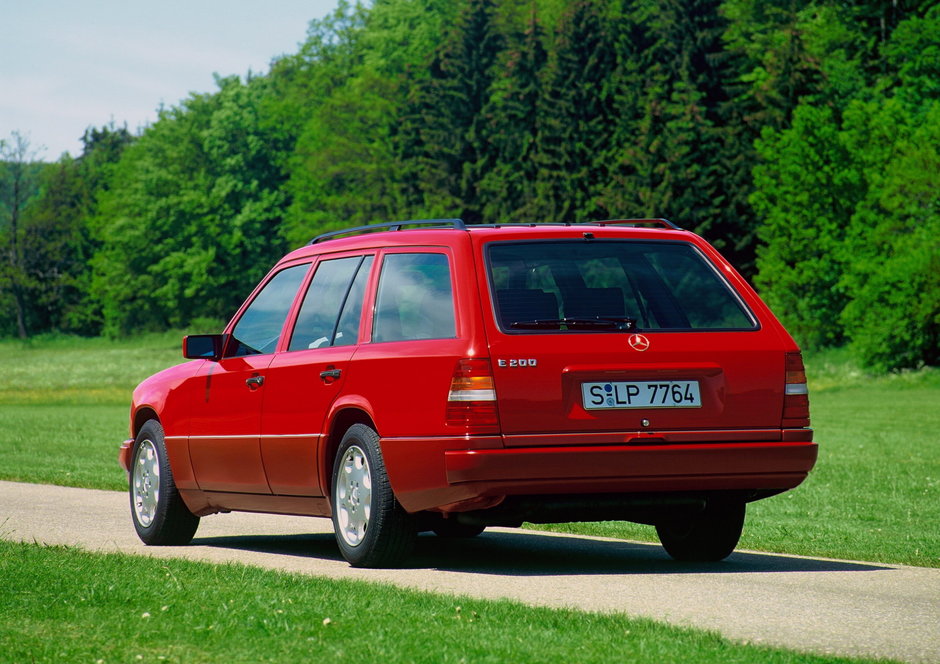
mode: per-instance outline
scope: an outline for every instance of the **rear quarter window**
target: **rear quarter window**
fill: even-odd
[[[526,322],[556,320],[558,324],[553,331],[585,331],[574,325],[566,326],[564,320],[632,320],[636,329],[688,331],[757,329],[756,320],[733,289],[706,257],[690,244],[681,242],[622,241],[578,241],[559,241],[491,243],[486,252],[492,294],[500,327],[506,331],[515,331]]]
[[[452,284],[448,256],[440,253],[397,253],[384,256],[377,292],[373,328],[373,342],[426,339],[455,338],[456,332]]]

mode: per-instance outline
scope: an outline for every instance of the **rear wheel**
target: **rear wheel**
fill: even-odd
[[[671,557],[680,561],[714,562],[722,560],[731,554],[737,545],[741,535],[745,518],[746,507],[743,502],[717,505],[708,505],[703,512],[693,517],[664,521],[656,525],[657,534],[664,548]]]
[[[191,513],[184,503],[176,487],[168,459],[162,426],[155,420],[149,420],[141,427],[133,446],[129,488],[131,512],[136,532],[142,541],[149,545],[182,545],[191,542],[199,523],[199,518]]]
[[[411,550],[416,534],[414,519],[399,504],[392,491],[382,457],[377,433],[365,424],[354,424],[344,435],[335,458],[333,473],[333,520],[336,539],[343,557],[354,567],[391,567],[399,565]]]

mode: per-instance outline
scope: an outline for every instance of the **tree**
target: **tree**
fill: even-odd
[[[538,166],[536,157],[539,132],[539,110],[542,98],[542,78],[547,59],[547,52],[544,46],[545,34],[533,3],[524,30],[511,33],[500,69],[504,72],[494,80],[492,96],[484,114],[489,125],[487,133],[495,153],[494,164],[481,175],[480,188],[485,220],[494,222],[524,220],[533,217],[538,203],[536,189]]]
[[[38,190],[36,158],[39,150],[32,147],[29,138],[20,132],[13,130],[9,140],[0,139],[0,163],[4,171],[2,180],[3,226],[0,231],[4,231],[3,237],[6,247],[3,266],[0,276],[0,292],[5,292],[12,300],[15,311],[16,332],[20,338],[26,338],[28,334],[26,319],[27,314],[26,291],[26,276],[24,272],[24,254],[22,244],[22,220],[25,209]]]
[[[407,92],[408,77],[426,75],[426,64],[440,41],[440,35],[456,11],[454,3],[443,0],[380,0],[366,13],[356,19],[337,23],[331,38],[319,37],[320,67],[331,69],[344,63],[331,77],[312,71],[308,74],[329,82],[304,102],[306,118],[299,132],[288,165],[290,176],[287,188],[292,200],[281,232],[291,245],[305,242],[321,231],[407,216],[401,164],[397,158],[393,138]]]
[[[453,28],[441,43],[430,64],[427,78],[418,79],[403,111],[400,128],[395,137],[398,154],[406,170],[404,178],[406,182],[405,197],[410,208],[421,215],[442,216],[459,216],[471,223],[482,220],[483,203],[479,189],[480,180],[493,166],[496,156],[489,139],[484,110],[488,104],[499,54],[503,46],[503,38],[494,21],[495,7],[493,0],[468,0]]]
[[[767,130],[756,148],[763,161],[755,170],[755,192],[751,200],[764,223],[758,231],[764,245],[758,248],[758,275],[755,281],[770,305],[800,343],[812,348],[841,344],[845,337],[839,318],[847,300],[844,290],[839,286],[844,268],[840,248],[845,238],[849,221],[857,205],[865,196],[864,172],[840,135],[840,128],[831,109],[806,105],[796,109],[792,128],[780,133]]]
[[[395,87],[386,80],[364,72],[336,91],[317,108],[297,142],[291,162],[292,171],[288,187],[292,201],[281,232],[292,247],[306,242],[317,233],[338,228],[363,225],[395,216],[403,206],[391,138],[391,121],[396,115]]]
[[[839,284],[849,299],[839,318],[854,351],[864,364],[880,370],[895,370],[940,364],[940,147],[940,100],[914,112],[902,108],[896,98],[880,104],[856,104],[846,112],[845,140],[866,157],[868,192],[856,208],[843,250],[845,269]],[[872,151],[872,143],[882,147]]]
[[[722,12],[730,21],[724,37],[731,51],[743,57],[745,64],[740,80],[746,84],[739,91],[736,101],[745,111],[745,121],[752,126],[782,129],[789,125],[793,111],[801,99],[818,91],[823,83],[817,61],[810,55],[806,43],[806,19],[814,14],[815,4],[799,0],[726,0],[722,5]]]
[[[94,259],[93,295],[101,302],[105,332],[113,336],[130,330],[185,325],[197,316],[228,317],[285,249],[279,228],[287,201],[283,193],[284,175],[280,167],[289,146],[278,142],[282,135],[266,129],[261,120],[261,99],[266,91],[267,79],[260,78],[244,83],[234,77],[218,80],[218,93],[194,95],[178,107],[161,112],[160,117],[124,154],[116,170],[113,186],[103,195],[95,225],[96,237],[102,244]]]
[[[594,219],[607,216],[606,206],[601,203],[601,190],[608,180],[610,170],[605,151],[611,142],[615,115],[612,82],[616,65],[611,22],[594,1],[578,0],[563,17],[546,68],[539,117],[536,160],[539,169],[537,180],[538,202],[536,212],[540,221],[568,221]]]
[[[716,0],[674,0],[667,2],[629,3],[619,21],[617,47],[616,106],[619,111],[616,130],[604,157],[611,165],[611,176],[602,196],[605,206],[618,216],[663,216],[706,236],[746,274],[753,272],[755,222],[747,199],[752,190],[750,171],[754,161],[752,144],[756,136],[731,100],[733,86],[740,73],[740,62],[726,50],[723,38],[728,25]]]
[[[935,78],[940,69],[940,8],[899,21],[881,46],[887,72],[871,85],[847,94],[839,93],[840,82],[805,99],[794,110],[792,127],[782,130],[766,129],[757,149],[763,161],[755,170],[754,208],[767,219],[761,230],[758,283],[767,299],[798,339],[810,347],[837,345],[848,339],[863,363],[885,371],[937,363],[940,332],[940,285],[937,280],[939,251],[937,217],[940,163],[936,149],[940,136],[940,103]],[[859,36],[848,40],[856,48],[871,46]],[[819,69],[827,73],[839,70],[830,61]],[[839,56],[833,62],[849,63],[854,58]],[[867,77],[874,68],[858,66]]]

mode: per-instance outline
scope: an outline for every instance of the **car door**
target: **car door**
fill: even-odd
[[[273,274],[258,291],[230,329],[222,359],[217,362],[206,362],[195,378],[203,401],[194,405],[189,442],[191,460],[196,480],[201,490],[250,493],[270,493],[263,467],[260,448],[261,407],[266,384],[265,372],[272,360],[285,326],[286,319],[310,265],[306,263],[288,267]]]
[[[349,369],[349,361],[358,347],[364,296],[370,276],[373,255],[344,255],[319,261],[296,318],[287,348],[275,356],[265,374],[265,390],[261,428],[261,453],[268,483],[273,493],[284,495],[319,496],[325,495],[319,482],[318,451],[326,436],[326,415],[341,389]]]

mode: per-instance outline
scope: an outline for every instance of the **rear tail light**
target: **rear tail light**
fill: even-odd
[[[498,419],[496,405],[496,395],[491,364],[488,359],[467,359],[459,359],[453,375],[448,396],[446,419],[448,425],[459,427],[467,433],[478,434],[498,434]]]
[[[786,371],[783,416],[783,428],[809,427],[810,421],[808,390],[804,365],[800,351],[786,354]]]

